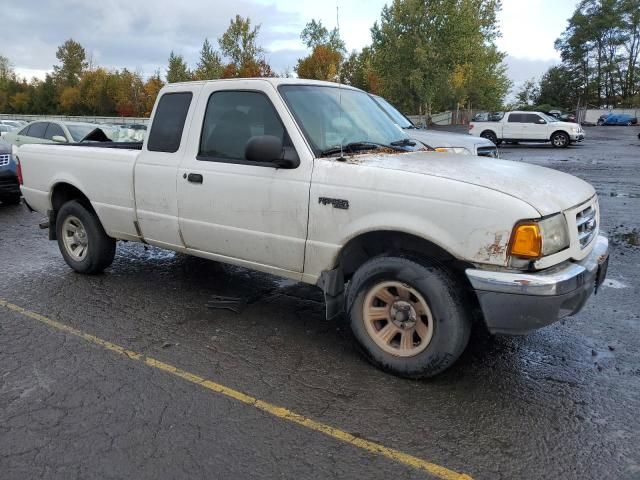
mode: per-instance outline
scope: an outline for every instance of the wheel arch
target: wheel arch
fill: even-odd
[[[51,207],[54,212],[57,212],[66,202],[73,200],[77,200],[84,206],[89,209],[92,213],[97,214],[87,195],[78,188],[70,183],[65,181],[60,181],[53,185],[51,189],[50,200]]]
[[[554,130],[549,137],[549,140],[552,140],[553,136],[557,134],[558,133],[562,133],[566,135],[570,139],[570,133],[562,129],[557,129],[559,130]]]
[[[49,202],[52,209],[48,211],[49,223],[49,240],[57,240],[56,226],[57,218],[57,213],[64,204],[70,201],[74,200],[78,201],[94,215],[102,225],[102,221],[97,213],[90,200],[79,188],[66,181],[59,181],[52,186],[50,190],[50,197]]]
[[[480,134],[480,136],[481,136],[486,133],[490,133],[496,136],[497,139],[498,137],[496,131],[490,128],[485,128],[487,129],[482,130]]]
[[[388,254],[412,255],[431,259],[444,264],[457,262],[456,257],[444,248],[433,242],[422,237],[406,232],[394,230],[375,230],[358,234],[347,242],[341,249],[337,256],[336,265],[340,266],[347,281],[360,266],[373,257]]]

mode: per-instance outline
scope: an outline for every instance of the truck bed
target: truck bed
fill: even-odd
[[[17,155],[21,162],[24,184],[22,188],[23,195],[31,207],[40,212],[45,212],[51,209],[51,192],[60,185],[67,184],[85,193],[89,198],[107,233],[117,238],[132,239],[139,238],[134,226],[135,212],[133,177],[135,163],[141,148],[141,144],[106,142],[87,142],[78,144],[32,144],[21,146]]]

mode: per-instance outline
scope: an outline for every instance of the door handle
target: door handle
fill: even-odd
[[[193,173],[189,173],[187,177],[187,180],[192,183],[203,183],[203,176],[200,174]]]

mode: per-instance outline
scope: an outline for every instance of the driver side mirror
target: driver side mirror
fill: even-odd
[[[540,118],[537,121],[538,124],[545,124],[547,123],[544,119]]]
[[[53,142],[60,143],[67,143],[67,139],[63,136],[59,135],[55,135],[51,138]]]
[[[252,162],[267,163],[273,163],[275,167],[291,169],[299,167],[300,162],[299,158],[293,147],[284,147],[281,138],[270,135],[262,135],[256,136],[250,138],[246,145],[245,152],[245,159]]]

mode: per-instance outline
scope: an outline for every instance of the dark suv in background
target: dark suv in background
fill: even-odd
[[[9,204],[16,204],[20,203],[20,190],[17,176],[15,159],[12,154],[11,145],[0,140],[0,203]]]

